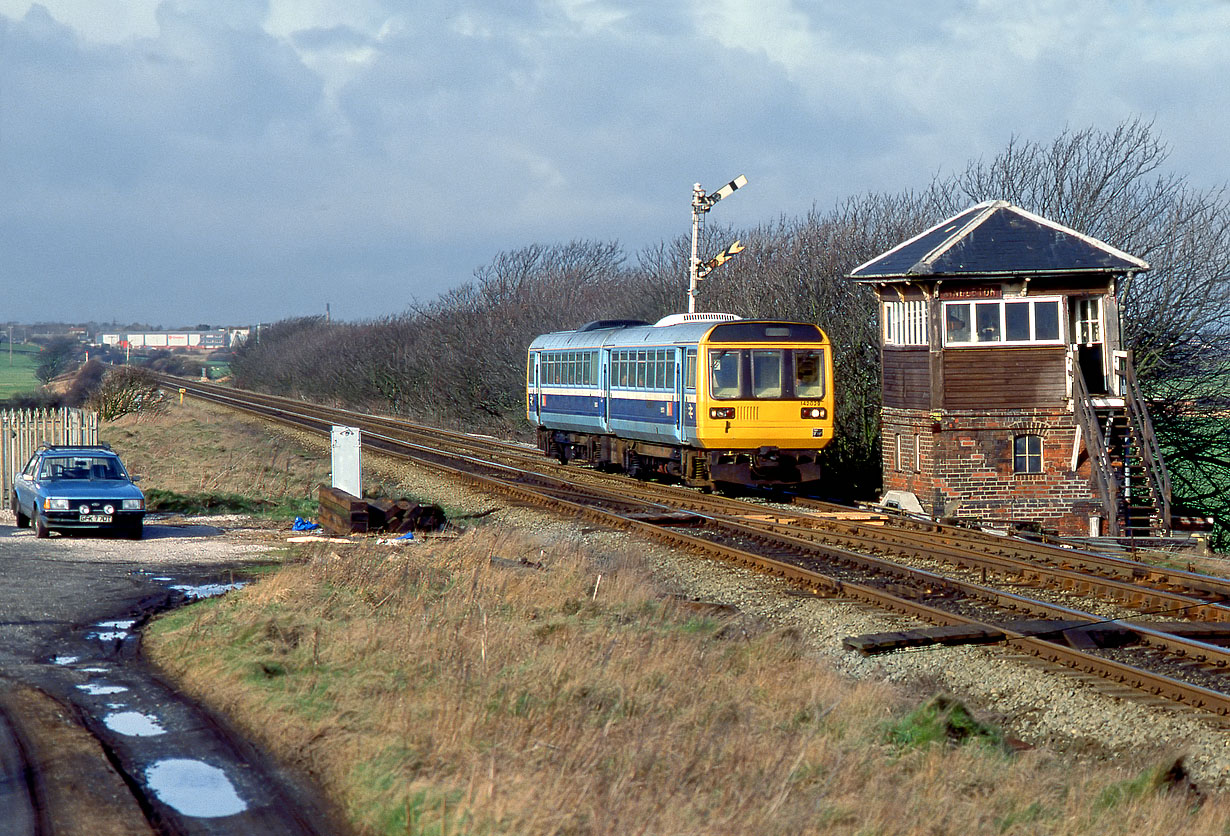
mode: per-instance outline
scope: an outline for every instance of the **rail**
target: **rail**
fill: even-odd
[[[1085,444],[1089,452],[1094,484],[1105,511],[1109,536],[1116,537],[1120,535],[1120,513],[1119,486],[1110,461],[1108,445],[1099,425],[1090,394],[1084,382],[1074,351],[1069,351],[1068,359],[1070,371],[1069,378],[1072,384],[1072,399],[1078,427],[1086,440]]]
[[[1126,388],[1125,399],[1131,425],[1137,429],[1141,446],[1141,454],[1144,459],[1151,488],[1159,504],[1163,526],[1166,531],[1171,530],[1170,479],[1156,437],[1149,413],[1140,391],[1135,374],[1132,354],[1128,352],[1123,358],[1122,378]]]

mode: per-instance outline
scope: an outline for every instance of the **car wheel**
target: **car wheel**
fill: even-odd
[[[35,536],[38,538],[48,538],[50,531],[44,518],[36,510],[35,515],[32,519],[35,531]]]
[[[22,511],[15,492],[12,498],[12,507],[14,511],[16,519],[16,524],[18,528],[28,528],[31,522],[30,517],[26,516]]]

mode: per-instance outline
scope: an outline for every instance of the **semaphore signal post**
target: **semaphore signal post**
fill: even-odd
[[[700,183],[694,184],[692,206],[692,242],[689,268],[688,313],[694,313],[699,281],[745,248],[736,240],[719,254],[702,265],[698,253],[700,232],[704,215],[719,201],[747,184],[747,177],[740,175],[712,194],[707,195]]]

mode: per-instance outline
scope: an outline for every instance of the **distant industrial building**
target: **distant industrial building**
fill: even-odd
[[[169,331],[114,333],[99,333],[96,344],[122,348],[143,349],[179,349],[205,352],[234,348],[246,340],[250,332],[250,328],[231,328],[202,331]]]

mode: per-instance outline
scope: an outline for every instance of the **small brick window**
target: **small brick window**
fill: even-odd
[[[1014,439],[1013,469],[1015,473],[1035,474],[1043,472],[1042,461],[1042,437],[1037,435],[1018,435]]]

